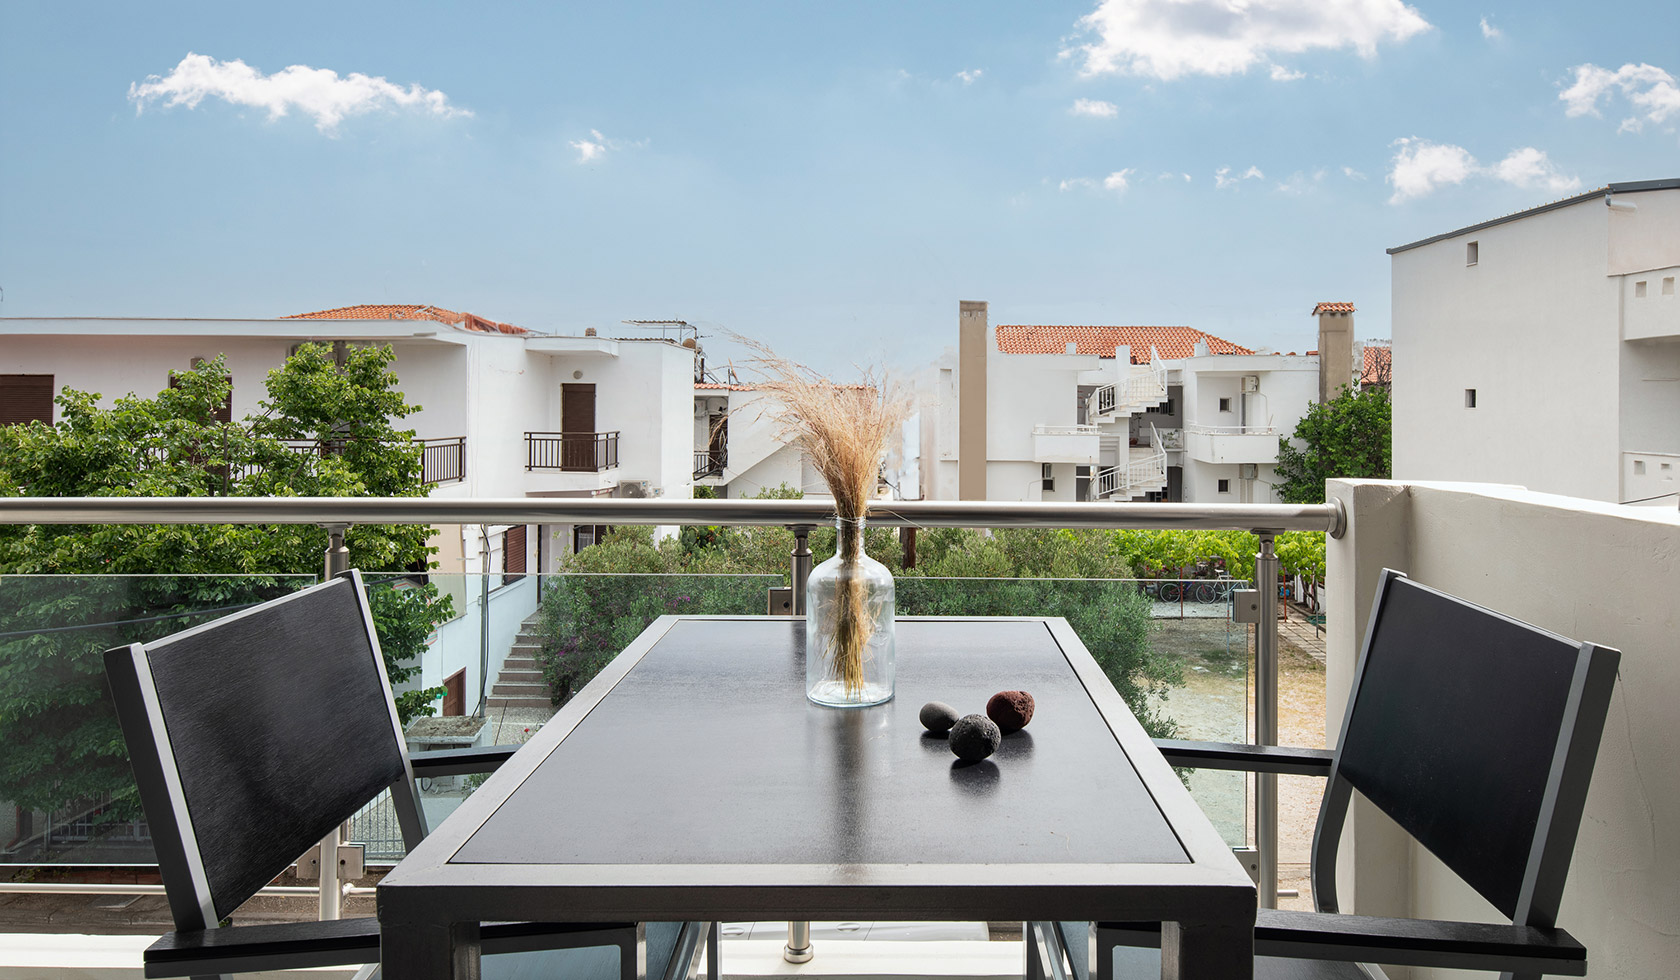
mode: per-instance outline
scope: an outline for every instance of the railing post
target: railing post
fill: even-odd
[[[812,554],[808,545],[808,537],[813,525],[790,525],[789,529],[795,534],[795,546],[791,553],[791,575],[793,594],[793,615],[806,615],[806,587],[812,565]]]
[[[1278,741],[1279,644],[1277,613],[1277,591],[1278,563],[1273,532],[1256,531],[1260,544],[1255,564],[1255,576],[1258,592],[1260,620],[1256,629],[1255,742],[1261,745],[1276,745]],[[1278,805],[1277,774],[1260,772],[1256,777],[1255,810],[1256,841],[1259,863],[1259,905],[1263,908],[1276,908],[1278,889]]]
[[[324,921],[340,919],[340,889],[337,854],[340,841],[340,828],[335,825],[320,842],[318,866],[319,872],[319,919]],[[325,526],[329,536],[324,558],[324,577],[328,580],[348,570],[348,550],[345,544],[345,534],[349,525],[341,524],[329,524]]]

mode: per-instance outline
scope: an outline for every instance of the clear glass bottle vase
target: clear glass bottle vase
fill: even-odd
[[[864,553],[864,519],[837,519],[837,553],[812,571],[808,579],[806,594],[806,662],[807,696],[813,703],[837,707],[860,707],[886,702],[894,696],[895,670],[894,616],[895,612],[895,585],[889,569]]]

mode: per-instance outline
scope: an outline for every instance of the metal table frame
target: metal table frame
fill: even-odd
[[[650,865],[450,864],[451,858],[677,622],[687,619],[728,621],[763,617],[662,617],[656,621],[571,701],[485,785],[426,838],[378,887],[384,975],[424,980],[477,977],[477,924],[482,921],[698,921],[722,919],[1083,920],[1163,922],[1162,977],[1247,980],[1252,977],[1252,934],[1256,912],[1256,887],[1064,619],[1037,617],[1012,619],[1045,623],[1079,681],[1183,846],[1189,861],[1170,864],[1009,864],[1001,875],[999,865],[713,864]]]

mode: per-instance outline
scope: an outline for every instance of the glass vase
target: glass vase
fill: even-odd
[[[809,573],[806,592],[806,660],[807,698],[817,704],[838,707],[861,707],[886,702],[894,696],[895,670],[894,616],[895,612],[895,585],[889,569],[864,553],[864,519],[838,519],[836,554]]]

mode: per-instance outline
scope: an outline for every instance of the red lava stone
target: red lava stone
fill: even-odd
[[[1034,699],[1028,692],[1016,690],[998,692],[987,703],[986,714],[998,725],[1001,732],[1006,735],[1019,731],[1028,725],[1033,716],[1035,705]]]

